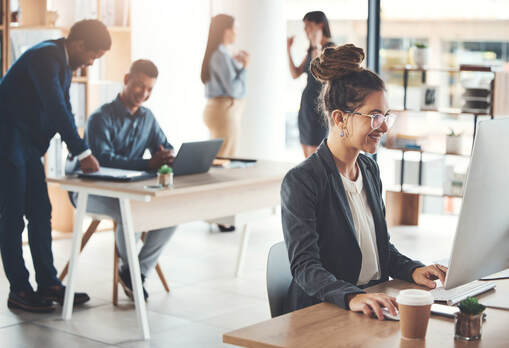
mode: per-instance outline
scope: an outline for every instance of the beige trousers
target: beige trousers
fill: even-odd
[[[208,99],[204,112],[204,123],[209,129],[211,139],[221,138],[225,140],[217,156],[222,157],[235,157],[237,149],[238,141],[240,130],[241,115],[244,107],[244,100],[240,99],[235,99],[226,97]]]

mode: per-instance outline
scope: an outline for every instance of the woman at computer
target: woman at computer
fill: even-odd
[[[360,66],[365,56],[361,48],[349,44],[343,46],[326,48],[311,64],[310,71],[323,85],[320,97],[321,108],[329,124],[328,136],[321,144],[315,153],[288,173],[284,179],[281,191],[283,232],[290,259],[293,278],[285,302],[285,311],[289,312],[321,302],[330,302],[343,308],[365,313],[383,320],[382,308],[386,307],[394,316],[397,306],[394,298],[380,293],[364,293],[364,288],[387,280],[391,277],[410,281],[431,288],[435,287],[435,278],[444,281],[447,268],[436,265],[426,266],[403,255],[390,243],[385,217],[385,208],[382,198],[382,187],[377,163],[362,152],[375,154],[381,138],[393,124],[395,117],[389,109],[383,80],[375,73]]]
[[[291,53],[291,48],[295,38],[290,36],[287,40],[287,48],[289,67],[292,78],[296,79],[304,73],[307,73],[307,83],[302,93],[300,106],[298,114],[298,125],[300,141],[304,155],[306,158],[316,151],[317,147],[327,135],[328,131],[328,127],[327,123],[323,121],[317,106],[317,101],[321,88],[320,82],[315,79],[309,71],[311,60],[318,56],[323,48],[335,45],[331,40],[331,32],[326,15],[321,11],[313,11],[306,14],[303,18],[304,28],[309,44],[307,53],[300,65],[295,65]]]
[[[246,69],[250,60],[249,54],[244,50],[232,55],[231,46],[236,40],[236,27],[234,17],[223,14],[219,14],[211,18],[208,40],[201,71],[201,79],[205,86],[205,93],[208,100],[204,112],[204,122],[209,129],[211,138],[223,138],[224,142],[217,156],[232,157],[236,154],[238,134],[240,130],[240,120],[243,107],[243,98],[246,92]]]

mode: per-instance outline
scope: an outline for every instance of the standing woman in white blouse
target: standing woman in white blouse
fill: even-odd
[[[349,44],[344,46],[327,48],[311,62],[310,72],[323,84],[320,98],[321,108],[329,123],[329,133],[316,152],[286,175],[281,190],[283,232],[290,260],[293,279],[285,299],[284,312],[289,312],[321,302],[329,302],[346,309],[362,312],[383,320],[382,308],[386,307],[394,315],[397,305],[393,297],[380,293],[365,293],[364,288],[387,280],[391,277],[434,288],[436,279],[444,281],[447,268],[437,265],[426,266],[401,254],[390,241],[385,218],[385,208],[382,197],[382,187],[377,163],[361,152],[376,153],[382,135],[393,125],[395,117],[388,108],[384,82],[377,74],[360,66],[365,56],[362,49]]]
[[[241,51],[234,55],[230,52],[230,47],[236,40],[236,27],[234,17],[223,14],[219,14],[211,18],[208,40],[201,71],[201,79],[205,86],[205,93],[208,100],[204,112],[204,122],[209,129],[211,138],[223,138],[224,142],[217,156],[230,157],[235,157],[237,148],[238,136],[240,130],[240,124],[243,107],[243,99],[246,93],[246,68],[249,63],[249,54],[245,51]]]

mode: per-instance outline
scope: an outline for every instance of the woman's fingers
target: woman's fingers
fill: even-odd
[[[442,283],[446,280],[445,279],[443,272],[436,267],[435,265],[432,265],[428,267],[427,272],[428,276],[427,278],[432,280],[439,279]],[[437,284],[433,285],[436,286],[436,285]]]
[[[389,311],[392,315],[396,316],[397,314],[397,309],[391,300],[389,296],[381,296],[379,299],[379,300]]]
[[[447,270],[448,269],[444,267],[440,265],[436,264],[434,265],[433,265],[438,272],[439,273],[438,277],[442,283],[443,284],[445,283],[445,279]],[[444,271],[443,267],[444,268],[446,269]]]
[[[384,320],[384,316],[382,310],[382,309],[379,303],[376,299],[369,299],[369,300],[365,302],[370,306],[373,311],[378,319],[380,320]]]
[[[396,308],[397,309],[399,310],[399,307],[395,297],[391,296],[389,296],[389,298],[391,302]]]
[[[373,315],[373,312],[368,304],[364,304],[362,308],[362,312],[366,315],[370,317]]]

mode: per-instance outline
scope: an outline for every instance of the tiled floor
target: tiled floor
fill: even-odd
[[[7,307],[8,283],[2,271],[0,277],[0,347],[19,347],[127,347],[131,348],[148,347],[208,348],[229,346],[221,343],[222,333],[270,318],[265,286],[265,264],[268,250],[273,243],[282,240],[282,235],[279,216],[273,217],[253,224],[247,252],[244,273],[240,278],[234,278],[234,272],[239,233],[226,233],[210,232],[207,224],[199,222],[181,226],[165,250],[160,262],[171,288],[171,294],[165,293],[156,275],[152,274],[146,282],[149,293],[148,314],[152,338],[149,342],[137,341],[139,334],[133,305],[120,290],[121,303],[117,308],[111,304],[112,282],[112,262],[113,240],[111,232],[103,232],[95,234],[84,251],[80,260],[78,289],[89,293],[92,298],[89,304],[75,311],[72,321],[65,322],[60,319],[60,307],[55,314],[41,315],[10,311]],[[398,227],[391,230],[392,242],[407,255],[429,262],[448,256],[457,218],[449,216],[423,216],[420,227]],[[55,264],[61,270],[69,254],[70,240],[54,241]],[[28,247],[23,247],[28,267],[32,269]]]

